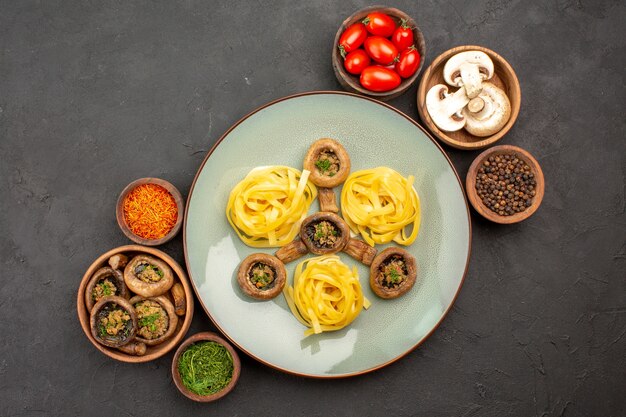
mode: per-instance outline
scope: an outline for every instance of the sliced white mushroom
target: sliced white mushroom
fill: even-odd
[[[509,119],[511,115],[511,109],[510,102],[505,92],[493,84],[485,81],[482,85],[482,92],[470,101],[467,107],[462,110],[466,120],[465,129],[473,135],[483,137],[493,135],[502,129]]]
[[[492,61],[486,53],[479,51],[465,51],[457,54],[451,57],[445,64],[443,73],[445,81],[450,85],[460,87],[464,87],[467,95],[470,99],[478,96],[482,89],[482,82],[486,80],[491,79],[494,73],[494,66]]]
[[[448,94],[448,87],[443,84],[439,84],[432,87],[428,92],[426,98],[426,108],[431,118],[436,125],[440,129],[448,132],[457,131],[463,128],[465,124],[465,119],[460,111],[468,104],[469,99],[462,87],[452,94]]]

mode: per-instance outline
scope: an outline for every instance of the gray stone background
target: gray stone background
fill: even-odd
[[[174,387],[169,370],[172,353],[147,365],[118,364],[97,351],[83,335],[75,313],[75,292],[86,267],[104,251],[129,242],[115,225],[115,199],[126,184],[139,177],[156,176],[172,181],[185,195],[208,148],[239,118],[268,101],[297,92],[340,89],[329,64],[333,38],[341,20],[368,3],[359,1],[65,1],[0,1],[0,243],[2,271],[0,281],[0,416],[220,415],[227,416],[626,416],[626,218],[625,214],[626,120],[626,7],[624,1],[556,0],[399,1],[390,3],[413,15],[427,38],[427,64],[447,48],[464,44],[484,45],[503,55],[516,70],[524,98],[518,122],[501,143],[518,145],[532,152],[543,166],[547,184],[543,205],[531,219],[514,226],[496,226],[473,215],[473,254],[465,284],[452,311],[432,337],[404,359],[369,375],[336,381],[311,380],[280,373],[243,356],[243,372],[236,390],[217,403],[202,405],[185,400]],[[445,148],[463,178],[476,153]],[[417,119],[414,87],[391,104]],[[214,328],[198,303],[190,334]],[[182,263],[182,234],[162,248]]]

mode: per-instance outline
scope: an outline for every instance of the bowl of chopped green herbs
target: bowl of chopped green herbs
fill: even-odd
[[[192,400],[200,402],[209,402],[217,400],[229,393],[235,386],[240,374],[241,365],[238,355],[233,347],[217,334],[210,332],[202,332],[194,335],[184,341],[177,350],[174,356],[172,364],[172,376],[175,384],[182,394]]]

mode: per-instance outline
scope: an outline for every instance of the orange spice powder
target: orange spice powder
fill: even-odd
[[[136,187],[128,193],[123,202],[123,209],[126,222],[133,233],[142,238],[154,240],[162,238],[169,233],[176,223],[178,216],[178,208],[174,197],[164,187],[154,184],[144,184]]]

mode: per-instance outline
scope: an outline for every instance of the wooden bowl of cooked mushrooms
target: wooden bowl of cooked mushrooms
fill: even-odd
[[[439,55],[425,71],[420,82],[417,95],[417,105],[419,114],[423,123],[438,139],[455,148],[469,150],[481,149],[498,141],[512,128],[519,114],[521,103],[521,93],[519,81],[511,65],[502,57],[494,51],[480,46],[468,45],[452,48]]]
[[[124,362],[134,363],[147,362],[163,356],[174,348],[183,338],[187,332],[192,320],[194,308],[192,289],[184,269],[171,257],[158,249],[139,245],[127,245],[112,249],[101,255],[89,266],[80,283],[77,295],[77,313],[83,331],[92,344],[100,351],[111,358]]]

